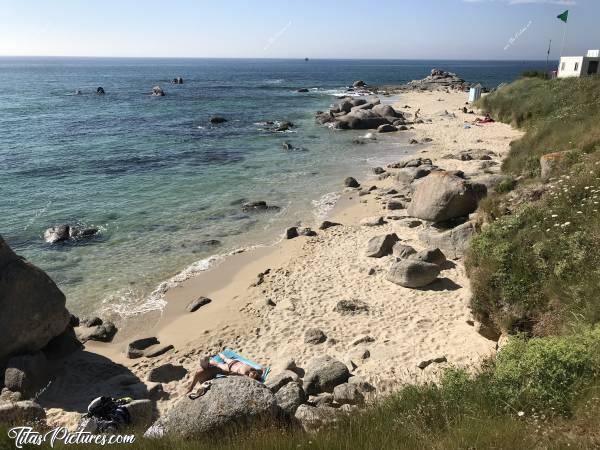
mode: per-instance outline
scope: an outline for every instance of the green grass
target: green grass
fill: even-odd
[[[478,105],[496,119],[522,128],[527,132],[524,138],[514,142],[511,147],[511,151],[503,166],[504,171],[517,175],[524,174],[532,176],[539,174],[539,157],[544,154],[562,150],[576,150],[588,152],[598,149],[600,144],[600,129],[597,125],[600,114],[600,79],[596,77],[583,77],[585,78],[565,79],[547,81],[537,78],[527,78],[519,80],[481,99]]]
[[[482,208],[492,220],[473,241],[466,263],[473,290],[472,308],[480,320],[491,322],[504,331],[526,331],[538,335],[561,334],[576,324],[596,324],[600,319],[600,252],[595,250],[600,248],[600,154],[600,128],[596,125],[600,119],[600,78],[544,81],[535,79],[520,80],[483,99],[481,106],[497,118],[521,126],[526,132],[523,138],[512,143],[510,154],[503,168],[514,175],[524,175],[531,180],[521,180],[520,186],[502,189],[483,203]],[[533,180],[539,172],[539,157],[547,152],[571,150],[559,168],[555,178],[543,187],[546,192],[539,201],[525,201],[521,207],[511,208],[517,198],[525,198]]]

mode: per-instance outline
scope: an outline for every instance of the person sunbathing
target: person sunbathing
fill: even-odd
[[[255,380],[260,380],[263,371],[255,369],[249,365],[235,359],[229,358],[221,353],[219,353],[219,357],[223,360],[223,363],[218,362],[208,357],[201,358],[200,363],[200,368],[197,370],[187,391],[188,394],[192,392],[197,383],[204,383],[209,380],[216,378],[217,375],[222,375],[227,376],[232,375],[247,376]]]

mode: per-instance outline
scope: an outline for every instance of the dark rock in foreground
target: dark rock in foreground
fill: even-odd
[[[65,331],[70,321],[70,314],[65,306],[65,296],[51,279],[41,270],[15,254],[0,236],[0,361],[12,354],[19,353],[33,353],[45,347],[52,339]]]
[[[169,413],[155,424],[155,428],[163,430],[166,435],[174,436],[180,439],[197,439],[218,433],[234,427],[237,428],[259,423],[268,423],[276,420],[280,411],[273,393],[263,384],[249,378],[240,376],[223,378],[212,380],[210,388],[201,398],[194,400],[184,397],[177,403]]]

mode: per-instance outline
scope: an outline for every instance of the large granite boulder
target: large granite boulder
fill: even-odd
[[[476,227],[472,222],[468,221],[451,229],[443,231],[437,230],[432,227],[419,232],[419,239],[431,246],[437,247],[443,251],[446,256],[455,259],[462,257],[468,248],[471,239],[477,232]]]
[[[339,420],[344,415],[341,410],[326,405],[312,406],[305,404],[299,406],[296,411],[294,417],[300,424],[305,431],[310,432],[318,431],[319,429],[333,424]]]
[[[403,259],[393,264],[390,269],[387,276],[387,280],[404,287],[411,288],[418,288],[426,286],[430,284],[436,279],[440,272],[439,265],[417,260],[406,259]]]
[[[365,253],[367,257],[380,258],[392,254],[394,246],[400,240],[396,233],[387,234],[373,237],[368,241],[367,246],[366,253]]]
[[[328,355],[323,355],[311,359],[307,364],[305,368],[304,385],[304,391],[309,395],[314,395],[323,392],[332,392],[335,386],[346,382],[350,375],[348,368],[344,363]]]
[[[466,216],[476,210],[479,200],[485,196],[487,191],[484,185],[470,183],[459,177],[444,171],[436,171],[422,179],[416,188],[408,210],[410,216],[434,222],[440,222],[459,217]]]
[[[293,382],[285,385],[275,394],[276,402],[283,412],[288,416],[293,416],[299,406],[306,402],[306,396],[300,382]]]
[[[274,394],[265,386],[261,383],[248,377],[236,376],[216,379],[211,381],[210,387],[204,395],[194,400],[184,397],[163,417],[156,424],[163,430],[165,434],[175,436],[180,439],[191,439],[217,433],[232,427],[237,427],[268,420],[275,420],[280,412]]]
[[[65,306],[65,296],[51,279],[41,270],[15,254],[0,236],[0,331],[0,361],[4,360],[10,355],[18,353],[33,353],[43,348],[55,337],[64,332],[70,322],[70,315]]]
[[[40,424],[45,425],[46,414],[43,408],[38,404],[32,401],[26,400],[24,401],[0,403],[0,425],[9,426],[20,426],[31,425],[35,426]]]

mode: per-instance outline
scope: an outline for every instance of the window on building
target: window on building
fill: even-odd
[[[564,71],[566,66],[566,64],[564,61],[561,66],[561,71]]]
[[[579,67],[579,63],[577,62],[575,62],[574,70],[577,71],[578,71]]]

